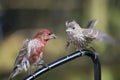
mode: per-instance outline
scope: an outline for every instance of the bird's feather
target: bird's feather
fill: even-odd
[[[89,28],[89,29],[94,27],[97,23],[97,20],[92,20],[88,23],[87,28]]]
[[[117,40],[110,36],[100,31],[99,32],[96,37],[97,40],[105,42],[111,44],[116,45],[117,44]]]
[[[104,33],[104,32],[92,29],[83,29],[83,32],[82,33],[87,37],[91,39],[94,38],[92,39],[97,39],[97,40],[111,44],[116,44],[117,43],[116,39],[115,39],[112,37]]]
[[[83,35],[88,38],[95,39],[98,33],[98,31],[97,30],[89,29],[83,29],[82,32]]]
[[[19,64],[20,64],[24,57],[25,56],[27,55],[27,50],[28,52],[27,47],[30,40],[28,39],[24,42],[23,46],[20,51],[16,59],[14,66],[18,65]]]

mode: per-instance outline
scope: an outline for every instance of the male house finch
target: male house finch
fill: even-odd
[[[30,68],[32,66],[38,66],[44,64],[42,60],[43,55],[43,51],[45,47],[47,41],[53,38],[55,39],[56,37],[53,32],[47,29],[42,29],[44,30],[39,31],[32,39],[26,40],[24,44],[19,53],[19,54],[16,59],[13,70],[8,80],[12,79],[14,77],[23,70],[27,71],[29,67]]]
[[[87,27],[88,28],[81,28],[79,24],[74,21],[70,22],[66,22],[66,30],[68,39],[67,42],[67,47],[71,44],[73,44],[75,46],[76,50],[80,50],[85,49],[89,47],[93,49],[94,50],[90,45],[91,42],[96,39],[97,40],[103,41],[114,44],[116,43],[116,40],[115,40],[111,37],[100,31],[93,29],[94,25],[95,27],[96,21],[94,20],[92,21],[90,21],[90,22]]]

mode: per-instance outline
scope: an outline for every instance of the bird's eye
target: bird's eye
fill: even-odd
[[[75,29],[75,27],[72,27],[72,29]]]
[[[51,35],[51,33],[48,33],[48,35]]]

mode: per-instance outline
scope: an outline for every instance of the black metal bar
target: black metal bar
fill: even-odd
[[[79,57],[82,56],[84,56],[85,55],[90,57],[94,63],[94,79],[97,80],[101,80],[101,71],[100,62],[97,55],[92,52],[93,51],[87,50],[80,50],[82,51],[78,51],[67,56],[53,62],[47,65],[49,66],[45,67],[44,67],[40,69],[39,69],[32,74],[25,78],[24,80],[34,80],[35,79],[42,74],[50,70],[51,70],[56,67],[69,61]]]
[[[86,56],[89,56],[92,60],[94,64],[94,80],[101,80],[101,64],[98,57],[96,53],[89,50],[85,50],[85,52],[84,52]]]

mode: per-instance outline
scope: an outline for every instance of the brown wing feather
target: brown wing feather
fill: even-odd
[[[27,39],[24,43],[22,48],[21,49],[16,59],[14,66],[17,66],[15,65],[20,64],[24,57],[27,53],[27,47],[30,40]]]
[[[117,42],[115,39],[108,35],[103,32],[97,30],[91,29],[84,29],[83,32],[83,34],[87,37],[91,39],[94,38],[92,39],[96,39],[100,41],[106,42],[110,44],[116,44]]]
[[[83,29],[82,34],[86,37],[91,39],[95,39],[98,33],[98,31],[97,30],[89,29]]]

